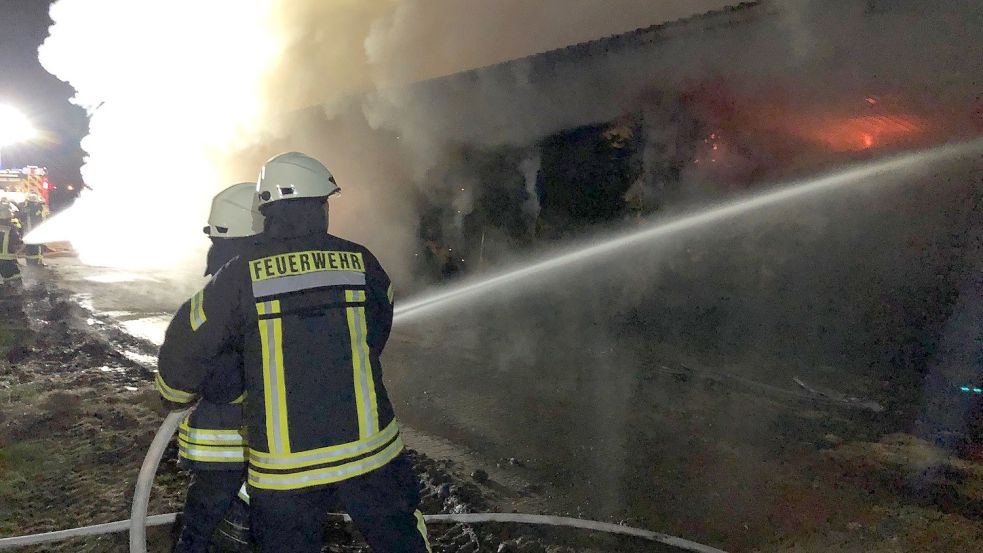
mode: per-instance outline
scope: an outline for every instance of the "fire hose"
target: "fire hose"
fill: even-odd
[[[146,527],[170,524],[176,520],[177,513],[146,516],[153,480],[165,449],[188,410],[172,412],[167,416],[154,437],[140,470],[133,499],[130,519],[126,520],[46,533],[6,538],[0,538],[0,549],[4,549],[60,541],[72,538],[117,533],[129,530],[130,553],[147,553],[146,538]],[[696,553],[727,553],[722,550],[684,539],[643,529],[610,523],[559,516],[512,513],[468,513],[458,514],[424,515],[426,523],[451,524],[512,523],[574,528],[639,538]],[[350,517],[342,514],[332,514],[332,519],[350,522]]]

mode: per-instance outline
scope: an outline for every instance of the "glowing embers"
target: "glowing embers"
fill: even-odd
[[[720,139],[723,131],[716,130],[703,139],[703,143],[697,147],[696,156],[693,160],[693,164],[699,165],[702,162],[716,163],[722,154]]]
[[[923,133],[928,124],[919,117],[912,114],[900,113],[898,114],[868,115],[853,117],[835,117],[811,118],[803,121],[798,130],[801,135],[813,141],[821,143],[834,151],[859,151],[899,142]]]

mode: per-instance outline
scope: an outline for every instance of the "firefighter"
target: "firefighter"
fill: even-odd
[[[158,389],[164,400],[180,408],[185,407],[200,394],[197,406],[180,425],[178,437],[180,463],[192,471],[192,481],[189,487],[182,519],[183,525],[174,553],[205,553],[214,532],[233,502],[245,476],[245,441],[241,433],[243,393],[241,371],[242,353],[238,343],[228,343],[215,360],[209,360],[202,366],[204,370],[213,369],[194,396],[181,391],[182,382],[175,379],[169,366],[162,366],[156,380]],[[225,189],[214,197],[205,231],[212,243],[207,256],[205,276],[213,275],[227,262],[253,245],[262,229],[261,216],[255,208],[255,183],[241,183]],[[200,305],[194,303],[182,307],[180,312],[186,324],[170,326],[168,338],[176,339],[183,333],[193,333]]]
[[[23,231],[25,235],[39,226],[43,222],[47,215],[47,208],[45,203],[41,197],[36,193],[28,194],[24,203],[24,207],[18,217],[23,225]],[[43,266],[43,245],[25,245],[25,257],[28,264]]]
[[[257,185],[260,209],[265,218],[263,244],[225,266],[192,300],[196,308],[190,319],[192,331],[168,334],[161,348],[159,362],[162,372],[184,372],[179,389],[186,395],[194,392],[202,379],[201,364],[237,340],[244,341],[245,413],[249,451],[247,479],[254,535],[265,552],[315,553],[321,550],[323,518],[330,506],[346,510],[374,552],[429,552],[425,523],[419,509],[419,491],[382,378],[380,356],[389,336],[393,313],[393,289],[389,278],[373,254],[361,245],[327,234],[328,198],[340,190],[330,172],[319,161],[294,151],[274,157],[263,166]],[[189,318],[180,312],[171,326],[188,326]]]
[[[21,274],[17,259],[16,250],[22,245],[19,225],[14,217],[14,210],[11,203],[4,198],[0,202],[0,287],[6,291],[13,287],[19,287],[21,282]]]

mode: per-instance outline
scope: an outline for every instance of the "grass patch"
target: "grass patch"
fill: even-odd
[[[0,407],[16,403],[20,403],[33,404],[37,398],[41,395],[44,390],[41,383],[35,382],[27,382],[29,383],[18,384],[14,385],[7,389],[0,389]]]
[[[77,419],[83,408],[82,398],[76,393],[64,391],[55,391],[46,394],[40,402],[40,409],[45,412],[56,418],[68,418]]]
[[[22,324],[0,323],[0,355],[6,355],[7,351],[16,346],[29,347],[33,345],[35,341],[35,336],[34,332]]]
[[[48,447],[45,441],[36,440],[13,443],[0,449],[0,497],[6,498],[19,496],[30,490],[32,482],[36,481],[37,477],[44,473],[47,462],[47,455]]]

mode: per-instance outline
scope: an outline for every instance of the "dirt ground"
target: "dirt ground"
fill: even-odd
[[[129,499],[136,473],[160,419],[158,398],[147,384],[147,370],[118,352],[110,338],[90,329],[86,314],[67,297],[50,293],[45,287],[32,287],[20,301],[8,299],[3,303],[3,341],[0,359],[0,532],[5,536],[42,532],[128,518]],[[151,505],[151,512],[172,512],[178,506],[181,494],[180,477],[172,470],[163,470]],[[34,549],[38,551],[111,551],[124,542],[111,538],[96,538]]]
[[[35,283],[18,298],[1,300],[0,335],[0,537],[31,534],[127,519],[138,469],[164,413],[151,384],[153,345],[123,333],[109,321],[96,318],[65,292]],[[420,479],[424,513],[513,512],[538,512],[546,508],[539,489],[525,480],[518,460],[485,461],[455,449],[453,445],[406,428],[405,441],[447,458],[435,458],[411,450]],[[496,525],[459,525],[433,525],[430,530],[435,551],[471,553],[477,551],[532,553],[634,549],[633,541]],[[149,509],[150,514],[180,511],[189,475],[178,467],[173,439],[158,472]],[[32,552],[112,552],[128,550],[126,533],[19,549]],[[329,524],[327,552],[369,551],[357,535],[343,524]],[[151,552],[171,551],[172,527],[149,528],[147,532]]]
[[[94,316],[63,291],[35,284],[20,299],[1,302],[0,335],[0,538],[127,519],[136,473],[163,414],[151,383],[154,345],[125,334],[109,320]],[[796,423],[785,422],[772,458],[749,461],[736,449],[728,456],[726,443],[718,444],[716,462],[729,459],[732,466],[771,472],[767,489],[744,490],[749,496],[762,498],[758,522],[748,526],[746,539],[717,539],[699,522],[701,505],[691,504],[688,517],[663,516],[665,527],[651,528],[710,543],[729,551],[817,553],[962,552],[978,550],[983,542],[983,465],[956,458],[913,435],[872,433],[861,410],[846,409],[833,416],[824,408],[811,409],[801,402]],[[487,459],[407,427],[406,441],[424,453],[414,453],[427,513],[490,511],[577,514],[563,496],[569,491],[540,477],[545,469],[522,459]],[[435,551],[539,553],[569,551],[670,551],[646,543],[568,532],[503,526],[431,526]],[[179,511],[188,474],[178,469],[173,443],[158,471],[150,513]],[[684,489],[688,480],[702,486],[715,468],[698,459],[669,458],[647,469],[673,484],[652,494]],[[98,552],[126,551],[126,533],[21,550]],[[355,534],[338,524],[330,526],[328,552],[368,551]],[[703,378],[708,389],[718,386],[719,377],[667,370],[655,371],[648,380],[662,386]],[[150,530],[151,551],[164,552],[171,548],[170,527]],[[627,514],[624,521],[635,526],[658,517]],[[678,412],[680,426],[692,416]],[[729,487],[746,485],[736,479]],[[571,488],[592,483],[570,483]]]

